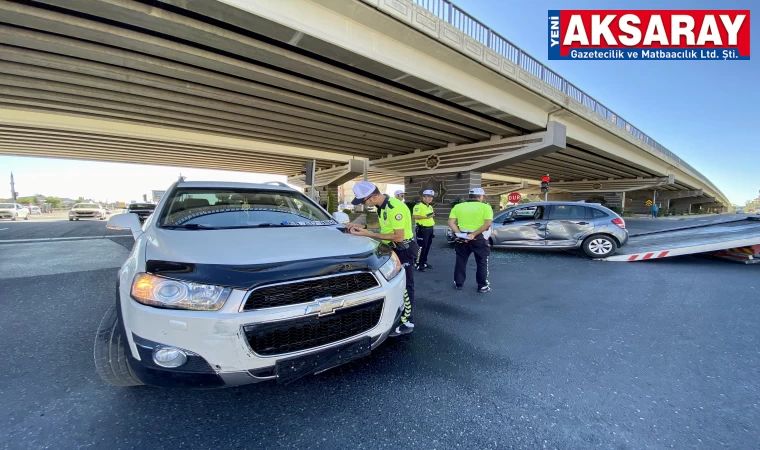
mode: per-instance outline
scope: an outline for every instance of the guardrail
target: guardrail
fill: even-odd
[[[577,87],[572,84],[509,41],[464,11],[448,0],[411,0],[492,50],[498,53],[545,82],[575,99],[579,102],[644,142],[666,156],[674,160],[700,177],[707,183],[711,184],[706,177],[671,151],[666,148]]]

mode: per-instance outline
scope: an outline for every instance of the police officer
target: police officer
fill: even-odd
[[[466,278],[466,265],[471,253],[474,253],[477,267],[476,278],[479,293],[485,293],[491,290],[488,280],[488,258],[490,251],[488,240],[493,217],[493,212],[491,206],[483,201],[485,194],[482,188],[474,188],[469,190],[469,201],[456,204],[450,213],[448,224],[453,232],[459,234],[455,244],[456,260],[454,277],[455,283],[454,288],[461,291]],[[460,233],[467,233],[462,237]]]
[[[394,193],[394,197],[399,200],[403,202],[405,201],[405,197],[406,193],[402,190],[396,190]]]
[[[391,332],[391,337],[412,332],[414,327],[411,317],[414,300],[414,274],[413,267],[417,251],[417,245],[413,237],[411,213],[405,203],[397,198],[382,194],[374,184],[366,181],[355,183],[353,190],[355,197],[351,204],[356,205],[375,206],[378,212],[380,227],[380,233],[375,233],[350,224],[348,226],[352,234],[378,239],[391,246],[405,268],[406,278],[406,288],[404,296],[404,312],[402,313],[400,325]]]
[[[416,237],[419,248],[416,260],[416,269],[423,272],[428,268],[433,268],[427,262],[428,254],[432,244],[432,240],[434,236],[435,215],[434,210],[431,204],[435,194],[433,190],[425,190],[422,194],[422,201],[416,204],[413,208],[412,218],[416,221]]]

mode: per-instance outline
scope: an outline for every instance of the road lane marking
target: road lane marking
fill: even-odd
[[[9,243],[21,243],[44,242],[73,240],[75,240],[108,239],[106,238],[123,237],[133,237],[133,234],[125,234],[121,235],[96,236],[74,237],[50,238],[23,239],[0,240],[0,244]]]

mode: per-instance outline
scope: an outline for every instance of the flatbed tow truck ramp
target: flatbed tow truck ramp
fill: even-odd
[[[699,254],[706,253],[715,256],[747,263],[760,262],[760,218],[751,217],[740,220],[699,226],[682,229],[657,231],[630,237],[629,242],[614,255],[601,260],[631,262],[685,255]]]

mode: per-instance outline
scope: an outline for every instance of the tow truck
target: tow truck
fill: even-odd
[[[641,233],[631,236],[627,245],[619,250],[615,255],[599,259],[605,261],[628,262],[644,261],[684,255],[707,254],[720,258],[751,264],[760,262],[760,217],[753,216],[737,218],[732,218],[709,224],[695,225],[673,229]]]

